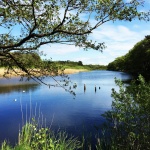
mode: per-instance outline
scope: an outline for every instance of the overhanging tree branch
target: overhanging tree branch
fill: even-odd
[[[7,65],[6,60],[10,59],[13,63],[8,64],[11,68],[15,62],[15,65],[23,70],[27,76],[35,77],[40,78],[32,72],[32,74],[27,66],[28,63],[24,63],[20,62],[19,57],[15,58],[13,55],[14,51],[22,53],[29,53],[36,52],[42,45],[49,44],[55,44],[55,43],[73,45],[87,49],[92,49],[102,51],[105,47],[103,42],[96,42],[88,39],[88,36],[96,29],[105,23],[109,21],[123,20],[127,21],[131,21],[135,18],[146,20],[149,20],[150,14],[148,13],[143,13],[138,11],[138,7],[144,4],[139,0],[134,0],[128,3],[124,2],[124,0],[102,0],[104,1],[96,0],[51,0],[53,1],[45,0],[33,0],[19,1],[21,0],[10,1],[2,0],[0,4],[0,31],[4,32],[0,33],[0,57],[0,61]],[[42,75],[40,76],[48,75],[47,71],[42,70],[42,65],[38,67],[43,71],[34,70]],[[53,72],[49,69],[49,76]],[[16,32],[16,28],[18,29]]]

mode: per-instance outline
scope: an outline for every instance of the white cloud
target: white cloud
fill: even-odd
[[[134,40],[136,37],[137,39],[138,33],[135,32],[130,30],[130,29],[124,26],[120,25],[116,26],[112,25],[105,25],[107,26],[102,26],[101,28],[94,31],[92,37],[93,38],[97,40],[97,41],[99,40],[112,41],[116,41],[120,42]]]
[[[48,55],[54,55],[54,54],[58,55],[59,54],[64,55],[74,52],[78,52],[79,50],[80,49],[74,46],[75,45],[70,45],[58,44],[54,44],[52,45],[45,45],[40,48],[40,51],[44,51],[44,53],[46,53]]]
[[[142,32],[140,29],[140,31],[136,28],[134,27],[138,27],[138,25],[133,25],[134,31],[130,29],[132,28],[130,27],[128,25],[128,27],[121,25],[107,24],[109,25],[105,25],[100,28],[95,30],[92,35],[91,37],[92,39],[97,41],[98,42],[105,42],[105,43],[107,47],[104,51],[103,55],[105,55],[106,56],[108,61],[106,61],[105,59],[104,64],[108,63],[116,58],[116,57],[124,55],[139,41],[143,39],[145,35],[150,34],[150,30],[145,29],[143,28]]]

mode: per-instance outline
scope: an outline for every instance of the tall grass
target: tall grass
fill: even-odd
[[[17,142],[16,146],[12,147],[5,141],[3,142],[1,146],[1,150],[76,150],[81,148],[81,143],[78,139],[73,137],[74,136],[69,137],[67,133],[63,132],[59,132],[55,135],[53,131],[52,131],[48,128],[38,128],[38,126],[36,123],[32,122],[33,123],[27,123],[23,126],[21,131],[19,133],[18,140],[18,144]]]

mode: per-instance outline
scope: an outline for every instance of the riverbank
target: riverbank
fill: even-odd
[[[86,69],[68,69],[70,68],[64,70],[65,75],[66,74],[72,74],[82,72],[89,71]],[[4,73],[6,70],[4,68],[0,68],[0,78],[2,78],[4,74]],[[11,77],[15,77],[16,76],[15,73],[14,73],[9,76]]]
[[[3,76],[5,69],[4,68],[0,68],[0,77],[4,77]]]
[[[65,69],[64,72],[66,74],[72,74],[76,73],[90,71],[86,69]]]

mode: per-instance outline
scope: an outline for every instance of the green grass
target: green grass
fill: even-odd
[[[106,66],[94,65],[81,65],[83,66],[79,65],[63,65],[63,68],[68,69],[80,69],[93,70],[105,70],[108,68]]]
[[[90,64],[86,65],[83,65],[82,62],[78,61],[80,62],[66,61],[56,61],[54,62],[49,63],[51,64],[55,64],[55,65],[63,67],[65,69],[79,69],[94,70],[106,70],[107,68],[107,66],[101,65],[94,65]]]
[[[38,128],[36,124],[32,123],[26,123],[22,128],[21,132],[19,133],[18,144],[17,142],[16,146],[12,147],[5,141],[1,144],[1,150],[75,150],[81,148],[81,142],[77,140],[79,139],[73,137],[69,137],[67,133],[63,132],[60,132],[55,135],[50,129],[46,128]]]

